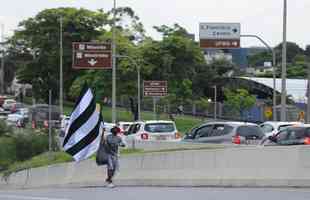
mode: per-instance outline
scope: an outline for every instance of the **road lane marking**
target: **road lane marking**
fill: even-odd
[[[0,200],[1,198],[16,199],[31,200],[69,200],[71,199],[57,198],[41,197],[26,196],[10,195],[1,195],[0,193]]]

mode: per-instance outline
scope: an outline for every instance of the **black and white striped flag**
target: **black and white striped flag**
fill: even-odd
[[[100,106],[96,105],[95,98],[90,88],[84,86],[80,96],[77,101],[73,111],[71,115],[65,137],[63,143],[63,148],[68,154],[72,155],[75,161],[80,161],[86,159],[96,152],[99,146],[100,140],[102,134],[103,128],[103,120],[100,111]]]

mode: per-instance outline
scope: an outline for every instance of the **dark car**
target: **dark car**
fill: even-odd
[[[270,136],[263,144],[264,145],[310,145],[310,126],[298,126],[294,127],[289,127],[285,129],[280,131],[274,136]]]
[[[250,123],[238,122],[211,122],[199,126],[194,128],[188,133],[184,137],[183,141],[190,142],[213,143],[217,143],[250,144],[258,144],[260,140],[265,136],[261,130],[258,125]]]

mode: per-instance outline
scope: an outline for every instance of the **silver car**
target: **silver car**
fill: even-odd
[[[184,136],[183,141],[190,142],[212,143],[225,144],[258,144],[261,139],[262,139],[264,135],[262,131],[258,125],[252,123],[238,122],[212,122],[206,123],[201,125],[194,128],[188,133]]]

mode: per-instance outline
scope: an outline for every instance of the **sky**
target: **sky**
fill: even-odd
[[[182,0],[157,0],[153,1],[147,0],[116,0],[118,6],[128,6],[134,9],[134,10],[140,18],[146,29],[148,35],[156,39],[160,39],[160,35],[153,30],[153,25],[171,25],[177,23],[184,27],[191,33],[196,34],[196,40],[198,40],[200,22],[236,22],[241,23],[241,34],[254,34],[263,38],[270,46],[274,46],[280,43],[283,37],[282,33],[283,27],[283,0],[192,0],[188,1]],[[6,36],[12,35],[14,29],[16,29],[19,22],[35,15],[44,9],[62,7],[69,7],[84,8],[92,10],[96,10],[102,8],[106,11],[111,9],[113,5],[113,0],[0,0],[0,24],[4,24],[4,32]],[[297,43],[303,48],[310,43],[310,28],[309,24],[310,16],[310,0],[288,0],[287,37],[288,41],[292,41]],[[242,47],[257,46],[262,46],[258,40],[250,38],[241,38]]]

